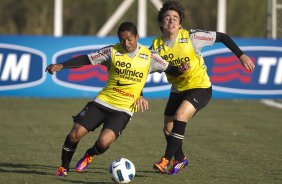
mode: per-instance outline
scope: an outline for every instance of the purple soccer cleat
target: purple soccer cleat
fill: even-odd
[[[84,153],[86,154],[77,162],[76,169],[77,172],[81,172],[85,170],[89,165],[93,158],[93,157],[88,154],[89,153]]]
[[[173,163],[173,165],[170,170],[169,169],[168,175],[176,175],[178,173],[187,166],[188,166],[189,162],[187,158],[186,157],[181,161],[174,160]]]

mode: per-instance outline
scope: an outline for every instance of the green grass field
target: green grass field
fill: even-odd
[[[135,179],[130,183],[139,184],[179,183],[192,184],[202,184],[206,183],[217,184],[241,183],[246,184],[259,184],[282,183],[282,110],[263,105],[260,101],[226,100],[212,100],[207,107],[194,117],[187,127],[184,142],[184,149],[190,161],[189,167],[176,176],[162,175],[153,171],[152,166],[164,154],[165,142],[162,132],[162,115],[166,100],[150,100],[150,109],[143,113],[136,113],[121,137],[117,140],[105,154],[95,157],[88,170],[83,173],[76,173],[72,168],[68,176],[63,178],[55,177],[54,174],[60,162],[61,147],[67,134],[72,126],[72,116],[79,112],[86,103],[88,99],[46,99],[0,98],[0,183],[7,183],[12,184],[17,183],[35,184],[42,183],[103,184],[112,183],[108,173],[108,168],[111,161],[118,157],[124,157],[130,159],[135,165],[137,173]],[[100,130],[83,137],[74,155],[71,167],[73,168],[78,160],[95,141]]]

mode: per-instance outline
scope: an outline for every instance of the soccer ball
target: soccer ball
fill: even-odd
[[[118,183],[129,183],[134,178],[135,174],[135,167],[133,163],[129,160],[125,158],[118,158],[112,162],[109,169],[110,175],[112,179],[113,180]]]

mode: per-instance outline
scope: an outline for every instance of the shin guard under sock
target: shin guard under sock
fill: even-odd
[[[185,157],[182,147],[183,143],[183,141],[174,155],[175,160],[180,161],[184,159]]]

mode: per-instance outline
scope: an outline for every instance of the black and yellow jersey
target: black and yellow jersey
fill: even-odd
[[[147,77],[149,73],[158,72],[162,72],[166,70],[169,64],[165,61],[156,53],[152,53],[149,49],[142,45],[138,44],[138,48],[132,53],[126,53],[119,43],[115,45],[103,48],[99,50],[88,55],[89,60],[93,65],[100,64],[104,65],[107,67],[109,75],[108,76],[108,80],[105,87],[101,90],[94,100],[94,101],[112,109],[125,112],[131,115],[136,111],[135,107],[133,105],[135,101],[139,98],[142,90],[145,84]]]
[[[215,32],[198,31],[191,34],[188,30],[180,29],[177,37],[172,46],[168,46],[162,38],[163,37],[159,37],[153,40],[152,45],[152,49],[158,52],[160,56],[173,66],[179,66],[183,62],[188,63],[190,67],[188,71],[181,75],[177,77],[172,77],[174,76],[167,75],[168,80],[177,91],[182,91],[195,88],[207,88],[211,86],[211,82],[207,73],[207,69],[200,51],[202,47],[207,45],[211,45],[215,42],[216,36]]]

